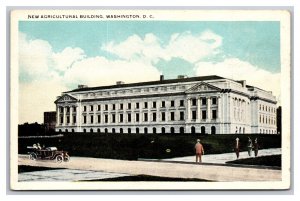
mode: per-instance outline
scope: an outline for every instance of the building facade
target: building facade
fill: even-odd
[[[77,89],[63,93],[55,102],[56,106],[56,131],[61,132],[81,132],[116,133],[191,133],[214,134],[255,133],[275,134],[277,129],[276,122],[276,97],[272,95],[272,92],[266,91],[253,86],[246,85],[246,81],[238,81],[216,76],[188,77],[180,76],[176,79],[165,80],[162,75],[159,81],[155,81],[126,84],[122,82],[117,82],[116,85],[96,87],[88,87],[80,84]]]
[[[47,131],[51,130],[55,130],[57,117],[56,116],[56,111],[51,111],[47,112],[44,112],[44,122],[45,128]]]

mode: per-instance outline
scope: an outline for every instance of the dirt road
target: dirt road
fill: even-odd
[[[119,160],[105,159],[82,157],[71,157],[71,161],[67,162],[57,163],[53,161],[33,161],[28,159],[28,156],[23,155],[19,155],[19,165],[24,165],[48,167],[59,168],[64,168],[82,170],[104,171],[105,172],[120,173],[132,175],[142,175],[140,174],[165,177],[184,178],[196,178],[214,181],[281,181],[281,170],[267,169],[248,167],[239,167],[223,165],[202,164],[186,163],[163,162],[153,161],[135,161]]]

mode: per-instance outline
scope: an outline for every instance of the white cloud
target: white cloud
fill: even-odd
[[[56,69],[63,71],[67,70],[67,68],[70,68],[73,63],[80,60],[84,59],[86,56],[81,48],[74,48],[66,47],[62,52],[54,53],[52,54],[53,66]]]
[[[59,95],[64,91],[73,90],[66,86],[77,84],[86,84],[92,86],[97,86],[113,84],[117,81],[133,82],[137,82],[149,80],[154,80],[159,78],[160,72],[147,61],[114,60],[116,61],[109,60],[103,57],[94,57],[88,58],[82,49],[78,48],[73,48],[67,47],[60,52],[54,52],[52,46],[46,41],[38,39],[33,40],[29,40],[24,33],[20,33],[19,44],[19,63],[21,71],[30,76],[31,80],[25,79],[27,82],[21,82],[19,88],[19,123],[30,122],[43,122],[43,112],[55,110],[55,106],[54,102]],[[147,41],[153,40],[149,34]]]
[[[41,75],[46,71],[47,71],[49,66],[51,62],[52,48],[50,44],[46,41],[37,39],[35,40],[29,40],[26,35],[20,32],[19,35],[19,59],[20,69],[21,71],[25,71],[30,75],[35,75],[39,76]]]
[[[161,43],[158,37],[153,34],[146,34],[144,39],[136,35],[130,36],[124,41],[119,43],[111,42],[102,46],[102,49],[109,52],[119,56],[121,58],[129,60],[134,60],[145,59],[150,61],[155,62],[159,59],[169,60],[176,57],[183,59],[191,63],[194,63],[206,57],[214,55],[219,52],[219,48],[222,44],[222,37],[209,30],[206,30],[200,34],[196,35],[191,34],[191,32],[177,33],[173,34],[170,38],[169,42],[165,45]]]
[[[65,82],[74,83],[75,80],[77,83],[86,84],[90,86],[94,86],[115,84],[116,81],[123,81],[127,83],[133,82],[137,82],[149,80],[155,80],[159,78],[160,72],[153,66],[149,64],[136,61],[128,61],[120,60],[112,61],[107,59],[103,57],[95,57],[91,58],[88,58],[75,63],[65,74],[64,78]]]
[[[198,62],[195,66],[196,75],[200,76],[209,75],[216,75],[237,80],[246,80],[247,84],[255,86],[268,91],[272,91],[277,98],[279,102],[280,100],[280,85],[280,73],[272,73],[257,67],[249,63],[236,58],[228,58],[223,61],[215,63],[211,62]]]

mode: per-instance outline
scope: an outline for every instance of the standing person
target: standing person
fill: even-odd
[[[239,138],[236,138],[235,148],[234,149],[238,160],[239,156],[240,146],[239,142]]]
[[[250,137],[248,137],[248,146],[247,144],[248,151],[248,155],[251,156],[251,154],[253,146],[252,141]]]
[[[256,137],[254,143],[253,148],[255,156],[256,158],[258,155],[258,151],[259,147],[257,138]]]
[[[204,150],[203,146],[200,142],[200,139],[197,139],[197,143],[195,144],[196,156],[196,162],[197,164],[199,158],[199,163],[203,162],[202,161],[202,155],[204,155]]]

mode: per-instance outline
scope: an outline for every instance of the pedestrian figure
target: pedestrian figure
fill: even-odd
[[[240,146],[239,142],[239,138],[236,138],[235,148],[234,149],[238,160],[239,156]]]
[[[254,143],[253,148],[255,156],[256,158],[258,155],[258,151],[259,147],[257,138],[256,137]]]
[[[196,162],[197,164],[199,158],[199,163],[203,162],[202,161],[202,155],[204,155],[204,150],[203,146],[200,142],[200,139],[197,139],[197,143],[195,144],[196,156]]]
[[[252,141],[250,137],[248,137],[248,146],[247,144],[248,151],[248,155],[251,156],[251,154],[253,146]]]

